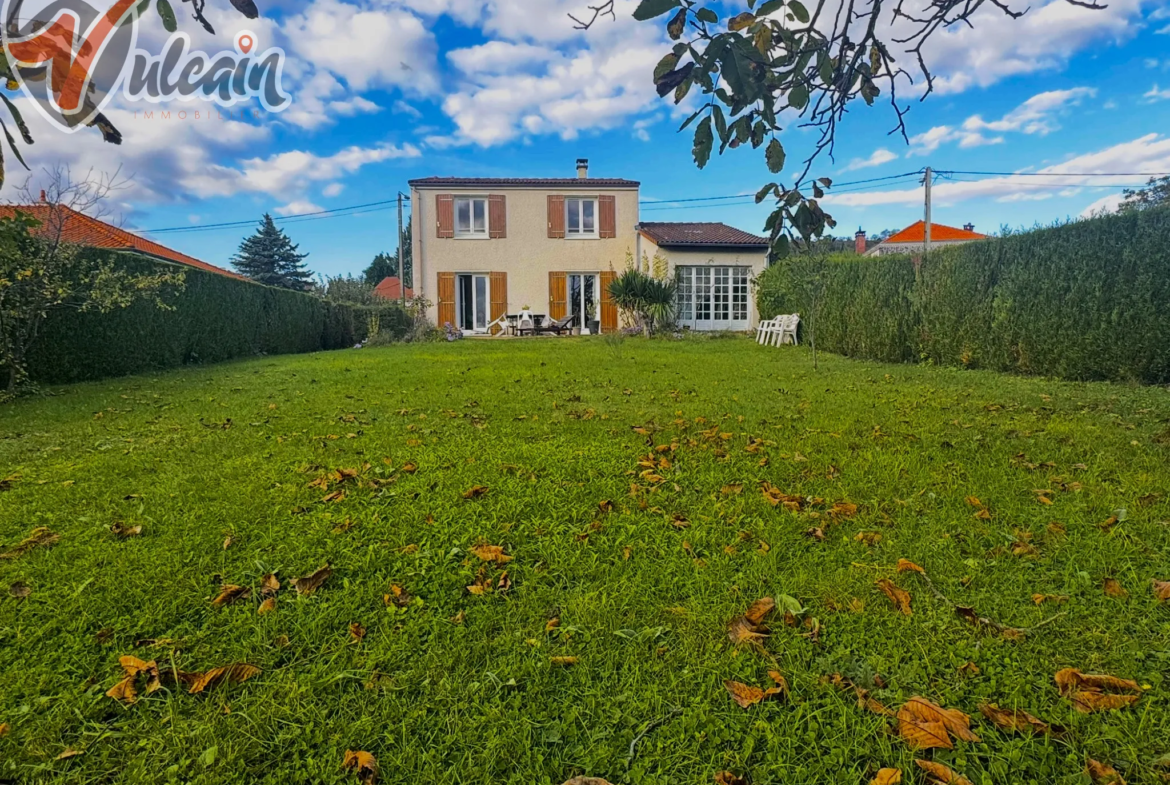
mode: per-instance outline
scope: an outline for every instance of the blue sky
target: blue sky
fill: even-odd
[[[192,227],[193,231],[149,234],[152,238],[214,264],[226,265],[247,229],[204,229],[208,224],[256,219],[265,211],[288,215],[391,199],[409,178],[432,175],[495,176],[572,176],[575,158],[588,157],[592,174],[641,180],[644,220],[712,220],[759,232],[768,211],[744,199],[693,207],[668,200],[752,193],[770,179],[760,151],[734,150],[698,171],[690,160],[690,133],[678,134],[679,110],[654,95],[650,72],[667,47],[661,24],[633,22],[634,0],[618,0],[618,21],[600,20],[590,32],[573,31],[567,12],[582,12],[588,0],[261,0],[262,19],[248,22],[222,2],[209,15],[219,34],[209,37],[188,21],[183,28],[207,51],[229,48],[238,30],[253,29],[261,47],[280,45],[289,53],[285,84],[294,100],[291,110],[257,119],[145,120],[140,106],[118,99],[108,113],[126,136],[121,148],[102,144],[96,133],[64,134],[33,121],[37,144],[29,154],[33,167],[66,163],[76,172],[121,170],[130,180],[112,204],[129,229]],[[1098,12],[1053,0],[1034,3],[1024,19],[1012,22],[993,9],[977,13],[974,30],[947,30],[926,51],[939,88],[906,116],[911,143],[887,134],[895,119],[888,106],[857,104],[839,131],[834,161],[824,156],[812,171],[842,183],[932,168],[939,171],[1170,172],[1170,6],[1121,0]],[[936,182],[934,220],[954,225],[971,222],[984,231],[1063,219],[1115,204],[1121,186],[1143,178],[955,177]],[[382,209],[345,217],[288,221],[284,226],[318,274],[356,273],[394,243],[395,211]],[[921,218],[921,192],[913,177],[831,195],[826,208],[839,220],[837,234],[898,228]],[[793,124],[782,136],[792,162],[806,153],[812,135]],[[156,17],[144,18],[139,47],[150,49],[166,37]]]

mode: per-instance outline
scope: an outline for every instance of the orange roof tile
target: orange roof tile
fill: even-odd
[[[400,280],[396,277],[391,276],[383,279],[374,289],[375,295],[387,300],[396,301],[401,299],[402,294]],[[414,295],[411,287],[406,287],[406,299],[413,299]]]
[[[61,238],[63,242],[105,249],[137,252],[167,261],[243,280],[249,280],[231,271],[212,265],[61,205],[36,204],[32,205],[0,205],[0,218],[13,217],[17,211],[27,214],[40,221],[43,228],[50,216],[50,209],[59,209],[65,217],[61,231]]]
[[[986,239],[987,235],[932,222],[931,231],[931,242],[966,241]],[[882,243],[925,243],[925,221],[918,221],[885,239]]]

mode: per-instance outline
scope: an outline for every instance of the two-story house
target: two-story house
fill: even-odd
[[[439,327],[447,323],[467,333],[482,333],[501,316],[525,309],[557,320],[574,315],[576,327],[599,327],[602,334],[618,329],[618,312],[608,293],[609,283],[631,262],[657,274],[676,278],[680,283],[679,316],[696,329],[749,329],[755,322],[755,306],[748,287],[766,264],[767,241],[720,224],[639,224],[639,183],[632,180],[588,177],[588,160],[577,160],[577,178],[481,178],[432,177],[410,180],[413,220],[412,255],[417,293],[433,303],[428,315]],[[660,269],[650,269],[653,255]]]

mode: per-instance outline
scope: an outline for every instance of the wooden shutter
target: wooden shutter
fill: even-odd
[[[564,239],[565,235],[565,197],[562,195],[549,195],[547,198],[548,210],[548,238]]]
[[[599,215],[599,237],[603,239],[616,237],[616,212],[615,197],[611,195],[607,196],[603,195],[598,197]]]
[[[437,291],[438,327],[442,328],[445,323],[450,323],[453,327],[456,326],[455,303],[455,273],[439,272]]]
[[[436,220],[437,238],[454,238],[454,196],[449,194],[441,194],[436,196]]]
[[[507,283],[507,272],[490,272],[490,320],[493,322],[506,314],[508,302]],[[496,334],[502,329],[497,326],[492,329],[492,335]]]
[[[556,320],[561,320],[566,314],[567,302],[567,280],[565,272],[549,272],[549,316]]]
[[[599,276],[601,313],[601,329],[603,333],[616,332],[618,328],[618,309],[609,291],[609,287],[616,277],[616,273],[612,270],[601,272]]]
[[[497,239],[506,238],[506,197],[503,195],[489,195],[489,236],[493,239]]]

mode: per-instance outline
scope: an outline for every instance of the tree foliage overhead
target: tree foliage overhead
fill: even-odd
[[[860,97],[869,106],[885,95],[896,116],[893,132],[906,136],[904,120],[907,108],[898,101],[897,88],[919,77],[926,83],[923,98],[932,91],[934,80],[923,53],[925,44],[940,30],[955,26],[974,26],[976,14],[986,8],[1018,19],[1026,10],[1014,10],[1006,0],[806,0],[743,0],[747,9],[726,19],[719,13],[726,3],[709,0],[641,0],[633,15],[638,22],[665,18],[667,35],[676,42],[654,68],[653,79],[659,95],[680,105],[693,90],[702,96],[702,105],[682,123],[680,131],[694,125],[693,158],[702,169],[718,145],[718,153],[745,146],[763,150],[765,165],[776,175],[788,166],[786,149],[779,136],[785,122],[816,131],[812,152],[802,161],[790,185],[771,182],[756,193],[757,204],[770,199],[775,207],[766,224],[777,257],[785,255],[790,239],[819,237],[836,224],[819,203],[832,182],[827,178],[809,179],[810,169],[824,151],[832,156],[837,128],[852,101]],[[572,17],[578,29],[587,30],[602,17],[614,17],[614,0],[588,7],[592,17]],[[1094,9],[1105,8],[1094,0],[1064,0],[1070,4]]]
[[[283,288],[304,291],[312,287],[312,275],[302,263],[308,254],[299,253],[299,245],[292,243],[283,230],[276,226],[270,214],[265,213],[257,231],[242,242],[237,253],[230,261],[239,273],[261,284]]]
[[[1119,206],[1119,211],[1125,212],[1142,210],[1166,205],[1170,205],[1170,175],[1149,179],[1145,187],[1138,189],[1124,189],[1123,198]]]

